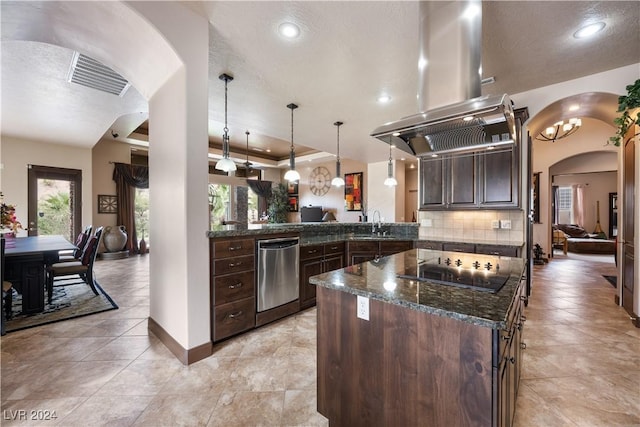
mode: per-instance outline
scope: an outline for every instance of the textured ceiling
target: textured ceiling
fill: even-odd
[[[224,86],[217,76],[224,71],[236,77],[229,85],[229,122],[233,150],[244,156],[248,128],[251,147],[272,148],[277,158],[287,151],[290,138],[290,112],[285,105],[294,101],[301,107],[294,112],[294,144],[335,154],[336,139],[335,120],[341,120],[341,157],[369,162],[386,160],[389,150],[368,135],[376,126],[417,112],[418,3],[405,1],[397,2],[218,2],[185,2],[186,6],[210,20],[209,135],[214,144],[219,140],[223,125]],[[73,51],[39,42],[16,41],[30,39],[22,23],[37,11],[39,28],[49,28],[54,36],[46,43],[97,36],[95,31],[67,18],[82,8],[74,2],[2,2],[2,134],[44,141],[91,146],[114,128],[121,140],[147,118],[146,87],[130,90],[121,98],[65,83]],[[569,2],[483,2],[483,77],[495,77],[495,83],[483,87],[483,93],[516,93],[639,62],[640,57],[639,2]],[[113,43],[125,53],[106,52],[98,59],[126,76],[135,66],[120,59],[145,54],[139,45],[144,42],[147,50],[155,48],[146,28],[141,39],[123,46],[122,40]],[[120,2],[100,2],[105,34],[118,33],[124,13]],[[571,36],[587,18],[606,21],[605,31],[592,40],[577,40]],[[597,94],[585,94],[582,100],[593,104],[586,114],[610,118],[612,100]],[[297,23],[302,31],[298,40],[283,40],[277,33],[277,26],[286,19]],[[562,116],[568,102],[559,102],[545,110],[544,117]],[[382,92],[391,95],[391,102],[383,105],[375,101]],[[149,66],[150,81],[160,76]],[[83,8],[95,8],[91,2],[82,3]],[[599,111],[607,104],[608,116]],[[136,34],[140,25],[128,30]]]

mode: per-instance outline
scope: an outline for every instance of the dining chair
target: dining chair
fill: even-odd
[[[80,260],[83,253],[86,245],[91,235],[93,229],[92,225],[89,225],[78,235],[74,244],[76,247],[76,249],[72,251],[58,251],[58,262],[76,261]]]
[[[47,267],[47,284],[48,302],[52,303],[53,289],[56,278],[67,280],[70,276],[77,276],[85,283],[90,286],[95,295],[100,294],[96,288],[97,282],[94,276],[93,267],[97,254],[104,227],[98,227],[95,232],[89,239],[79,260],[75,261],[60,262],[52,264]],[[79,282],[75,281],[66,284],[76,284]]]
[[[2,324],[0,328],[0,334],[4,336],[5,330],[5,320],[9,320],[12,316],[12,297],[13,287],[11,282],[4,280],[5,264],[5,246],[6,242],[4,237],[0,237],[0,282],[2,282],[2,311],[0,311]]]

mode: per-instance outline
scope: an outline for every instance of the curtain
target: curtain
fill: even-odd
[[[559,220],[559,187],[557,186],[552,186],[552,224],[558,224]]]
[[[139,252],[137,236],[135,225],[135,188],[149,188],[149,175],[147,166],[134,165],[119,163],[114,163],[113,179],[116,183],[116,195],[118,199],[117,225],[123,225],[127,231],[127,243],[125,247],[130,253],[134,254]]]
[[[579,185],[572,185],[572,214],[573,222],[578,225],[584,228],[584,188]]]
[[[271,195],[272,181],[254,180],[246,180],[247,184],[252,191],[257,194],[258,198],[258,211],[260,216],[268,211],[268,200]]]

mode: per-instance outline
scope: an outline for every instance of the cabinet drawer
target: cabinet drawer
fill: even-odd
[[[348,244],[349,251],[372,252],[377,253],[379,248],[379,241],[350,241]]]
[[[415,247],[419,249],[421,249],[442,250],[443,246],[442,242],[426,241],[418,241],[415,243]]]
[[[216,276],[214,279],[214,296],[215,306],[246,298],[253,297],[255,294],[254,270],[246,272],[221,276]]]
[[[345,249],[345,243],[343,242],[334,242],[336,243],[332,243],[326,244],[324,246],[324,255],[327,256],[335,254],[343,254]]]
[[[475,244],[475,252],[478,254],[496,255],[501,256],[514,257],[518,257],[518,248],[514,246],[493,245]]]
[[[213,275],[218,276],[233,273],[246,271],[250,270],[254,270],[254,256],[249,254],[248,256],[244,256],[222,259],[214,259],[214,268]]]
[[[214,257],[217,258],[233,257],[245,255],[252,255],[255,251],[255,244],[254,239],[238,239],[234,240],[214,241]]]
[[[381,241],[380,244],[380,251],[381,255],[386,255],[398,253],[412,249],[413,249],[413,241]]]
[[[222,305],[214,308],[214,340],[216,341],[255,327],[255,298],[248,298],[227,304]]]
[[[475,245],[471,243],[458,243],[447,242],[443,243],[443,250],[446,251],[460,252],[473,253],[475,252]]]
[[[300,256],[300,260],[304,260],[309,259],[321,257],[323,256],[323,245],[319,244],[320,245],[314,245],[302,246],[299,251]]]

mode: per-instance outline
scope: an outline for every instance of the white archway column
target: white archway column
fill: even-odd
[[[150,314],[149,327],[184,364],[191,363],[211,354],[209,279],[208,214],[207,201],[208,165],[208,21],[181,5],[171,2],[129,2],[128,4],[142,15],[164,35],[184,64],[149,100],[150,232],[153,237],[152,255],[150,259]]]

